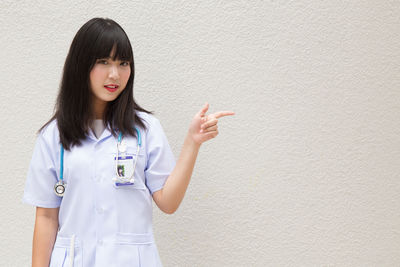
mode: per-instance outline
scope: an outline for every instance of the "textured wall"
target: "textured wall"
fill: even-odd
[[[188,191],[180,208],[174,215],[166,215],[154,209],[154,229],[161,257],[165,266],[400,266],[400,260],[400,63],[400,1],[123,1],[27,1],[1,0],[0,35],[1,117],[1,174],[0,266],[26,266],[30,265],[34,208],[20,202],[37,129],[48,120],[52,112],[65,58],[74,34],[84,22],[95,16],[109,17],[120,23],[127,32],[134,47],[137,71],[134,95],[143,106],[156,111],[177,158],[192,115],[208,100],[211,112],[231,108],[238,115],[221,119],[219,136],[202,147]]]

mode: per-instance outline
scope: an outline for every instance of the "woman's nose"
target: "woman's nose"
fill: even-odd
[[[109,77],[115,79],[119,79],[119,75],[118,68],[117,66],[111,65],[110,70]]]

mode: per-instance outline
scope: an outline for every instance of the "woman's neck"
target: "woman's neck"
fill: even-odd
[[[94,100],[93,107],[93,111],[94,119],[103,119],[104,117],[104,113],[107,106],[107,102],[98,100]]]

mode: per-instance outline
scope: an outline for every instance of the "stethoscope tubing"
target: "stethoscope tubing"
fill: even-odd
[[[62,144],[60,144],[60,173],[59,182],[63,182],[64,163],[64,149]],[[135,129],[137,133],[137,137],[138,141],[137,140],[138,145],[137,154],[138,156],[139,152],[141,145],[141,135],[139,130],[136,126]],[[122,133],[120,131],[118,138],[118,144],[121,144],[123,137]],[[118,149],[117,154],[116,163],[118,164],[119,151]],[[136,158],[134,166],[134,171],[136,166],[137,160],[137,158]]]

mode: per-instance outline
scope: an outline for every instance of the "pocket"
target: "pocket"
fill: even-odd
[[[154,239],[152,234],[146,234],[124,233],[116,233],[115,245],[117,250],[121,253],[121,257],[118,257],[118,266],[128,266],[147,267],[151,267],[162,266],[159,263],[158,253],[156,252],[156,248],[154,244]]]
[[[117,244],[126,245],[137,245],[150,244],[154,243],[154,240],[152,234],[144,234],[128,233],[124,233],[118,232],[120,233],[116,233],[116,242]]]
[[[58,247],[54,247],[51,256],[50,263],[49,267],[63,267],[66,257],[67,253],[67,249],[65,248]]]
[[[53,249],[50,261],[49,267],[69,267],[70,263],[70,256],[71,256],[70,252],[71,238],[65,237],[57,236]],[[76,267],[83,267],[83,251],[81,241],[75,237],[74,249],[73,266]]]
[[[139,147],[139,152],[138,150],[138,146],[136,142],[136,140],[125,140],[126,144],[126,155],[131,155],[129,156],[136,155],[134,156],[139,155],[139,157],[143,157],[145,154],[144,147],[143,145]],[[112,149],[108,150],[110,154],[111,153],[116,154],[117,150],[117,143]]]

